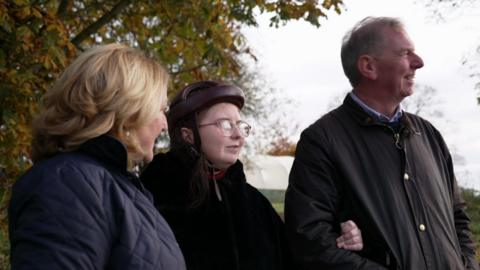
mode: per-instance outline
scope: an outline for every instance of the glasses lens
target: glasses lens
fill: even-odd
[[[218,121],[219,126],[223,132],[225,136],[231,136],[233,130],[233,126],[229,119],[222,119]]]
[[[237,125],[240,132],[243,137],[248,137],[250,133],[251,129],[251,126],[245,122],[241,121],[239,121]]]

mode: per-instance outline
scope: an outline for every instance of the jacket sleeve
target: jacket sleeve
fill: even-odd
[[[307,269],[387,269],[381,265],[361,256],[356,253],[336,247],[336,239],[339,235],[338,230],[339,224],[338,211],[341,195],[337,186],[340,180],[335,168],[334,162],[328,152],[327,144],[319,132],[313,132],[311,128],[304,131],[297,147],[295,158],[290,175],[285,201],[285,219],[287,234],[295,260]]]
[[[52,170],[36,171],[27,175],[18,181],[13,190],[11,202],[9,208],[9,228],[11,247],[11,270],[28,269],[105,269],[109,255],[111,238],[108,234],[109,227],[105,221],[107,215],[112,214],[104,209],[102,202],[103,193],[93,187],[93,181],[85,180],[94,176],[94,180],[100,180],[98,175],[85,175],[69,167]]]
[[[452,157],[444,140],[440,133],[433,125],[432,128],[436,135],[439,145],[442,150],[442,157],[447,164],[450,183],[450,189],[452,192],[455,227],[462,254],[462,259],[466,268],[467,269],[480,270],[479,264],[475,258],[475,245],[473,240],[473,236],[469,227],[470,220],[466,212],[466,202],[462,199],[460,190],[455,176]]]

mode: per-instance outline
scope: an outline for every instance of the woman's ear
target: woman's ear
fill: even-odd
[[[371,80],[375,80],[378,76],[377,72],[377,68],[375,60],[372,56],[368,55],[361,55],[357,62],[357,67],[359,71],[362,75],[364,77]]]
[[[131,137],[132,133],[134,133],[134,127],[128,120],[122,127],[122,128],[120,131],[111,129],[109,132],[109,135],[116,137],[117,139],[122,138],[126,139],[130,137]]]
[[[189,128],[183,127],[180,129],[182,138],[186,141],[191,144],[194,144],[194,138],[193,131]]]

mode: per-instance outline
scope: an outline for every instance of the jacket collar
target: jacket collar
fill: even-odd
[[[354,101],[364,110],[372,116],[382,122],[386,122],[391,123],[399,122],[401,117],[403,113],[402,105],[400,103],[397,107],[393,116],[389,117],[377,111],[376,110],[365,103],[356,95],[354,91],[351,91],[349,94]]]
[[[114,167],[123,171],[127,170],[128,160],[127,150],[123,144],[117,139],[111,136],[107,135],[102,135],[95,138],[93,138],[87,141],[80,146],[79,151],[88,155],[94,157],[106,165]]]
[[[352,115],[352,116],[360,125],[367,126],[376,126],[380,125],[382,126],[386,125],[373,117],[367,112],[358,104],[353,99],[348,93],[344,100],[343,105],[346,109],[348,113]],[[419,130],[413,123],[411,117],[408,113],[404,112],[400,118],[401,126],[401,130],[407,133],[411,133],[419,135],[420,134]]]

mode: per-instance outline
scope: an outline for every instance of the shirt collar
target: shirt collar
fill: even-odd
[[[400,121],[401,116],[402,118],[403,110],[401,104],[398,106],[393,116],[389,117],[383,114],[378,112],[366,104],[355,95],[353,91],[349,93],[353,100],[369,114],[375,118],[382,122],[386,122],[391,123]]]

